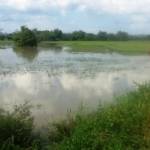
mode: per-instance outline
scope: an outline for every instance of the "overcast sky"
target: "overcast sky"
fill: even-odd
[[[105,30],[109,32],[115,32],[119,30],[123,30],[128,32],[134,34],[150,33],[150,0],[0,0],[0,29],[10,32],[17,30],[22,25],[26,25],[31,28],[37,28],[42,30],[47,29],[52,30],[50,29],[59,28],[66,32],[70,32],[71,31],[80,29],[89,32],[96,32],[99,30]]]

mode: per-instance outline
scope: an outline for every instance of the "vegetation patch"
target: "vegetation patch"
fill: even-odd
[[[69,116],[68,119],[49,125],[49,129],[47,130],[48,138],[44,138],[38,133],[34,132],[33,119],[30,113],[30,107],[26,104],[15,108],[13,112],[9,113],[3,110],[0,111],[0,149],[5,150],[100,150],[98,149],[107,150],[145,150],[150,149],[150,97],[150,84],[140,85],[136,91],[131,92],[116,99],[113,103],[102,106],[100,105],[97,110],[89,114],[82,112],[79,113],[74,117]]]
[[[15,33],[13,37],[14,40],[16,45],[20,47],[36,47],[37,45],[37,40],[35,35],[34,32],[27,28],[28,27],[22,26],[21,29],[21,31]]]
[[[150,54],[150,42],[148,41],[59,41],[55,42],[43,42],[39,43],[39,45],[44,46],[51,46],[51,44],[61,46],[65,46],[70,47],[70,51],[71,50],[74,52],[116,52],[126,54]]]
[[[58,144],[56,145],[55,149],[68,150],[78,150],[76,149],[83,150],[83,149],[90,150],[96,150],[100,149],[105,150],[124,150],[128,149],[131,150],[135,150],[140,149],[138,150],[150,149],[150,131],[149,127],[150,115],[150,85],[139,86],[139,88],[137,91],[131,92],[126,95],[119,98],[112,104],[103,107],[99,107],[99,109],[91,114],[85,115],[78,115],[75,120],[75,126],[72,131],[70,136],[68,137],[65,136],[63,140]]]

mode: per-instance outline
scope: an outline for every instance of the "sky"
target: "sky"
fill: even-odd
[[[118,30],[122,30],[128,32],[132,34],[145,34],[150,33],[150,0],[0,0],[0,29],[5,32],[12,32],[18,30],[20,26],[25,25],[32,29],[37,28],[40,30],[52,30],[58,28],[66,32],[71,32],[75,30],[83,30],[83,31],[96,33],[100,30],[104,30],[108,32],[117,32]]]

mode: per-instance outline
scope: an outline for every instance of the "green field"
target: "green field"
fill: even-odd
[[[71,47],[73,51],[90,52],[105,52],[109,51],[111,52],[134,53],[150,53],[150,41],[59,41],[55,42],[44,42],[40,43],[40,45],[44,46],[49,46],[53,44],[53,45],[55,44],[61,46],[67,46]]]
[[[65,46],[70,47],[72,51],[77,52],[115,52],[131,54],[144,54],[142,53],[149,54],[150,52],[150,41],[44,41],[46,42],[41,42],[40,41],[39,46],[49,47],[54,46]],[[0,41],[0,47],[7,45],[13,45],[13,42],[11,41]]]
[[[12,45],[13,43],[13,41],[3,40],[5,41],[0,41],[0,46],[7,45]]]

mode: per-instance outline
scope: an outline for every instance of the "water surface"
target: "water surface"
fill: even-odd
[[[0,103],[1,107],[9,108],[15,104],[20,104],[27,100],[35,106],[39,106],[34,109],[33,114],[44,121],[52,118],[60,118],[69,110],[75,111],[82,105],[86,106],[92,109],[96,107],[101,102],[110,102],[114,96],[124,93],[135,88],[137,83],[141,83],[150,80],[150,56],[146,55],[123,55],[116,53],[103,53],[71,52],[67,47],[52,47],[47,47],[49,48],[40,47],[36,49],[18,49],[10,47],[5,47],[5,49],[0,49]]]

